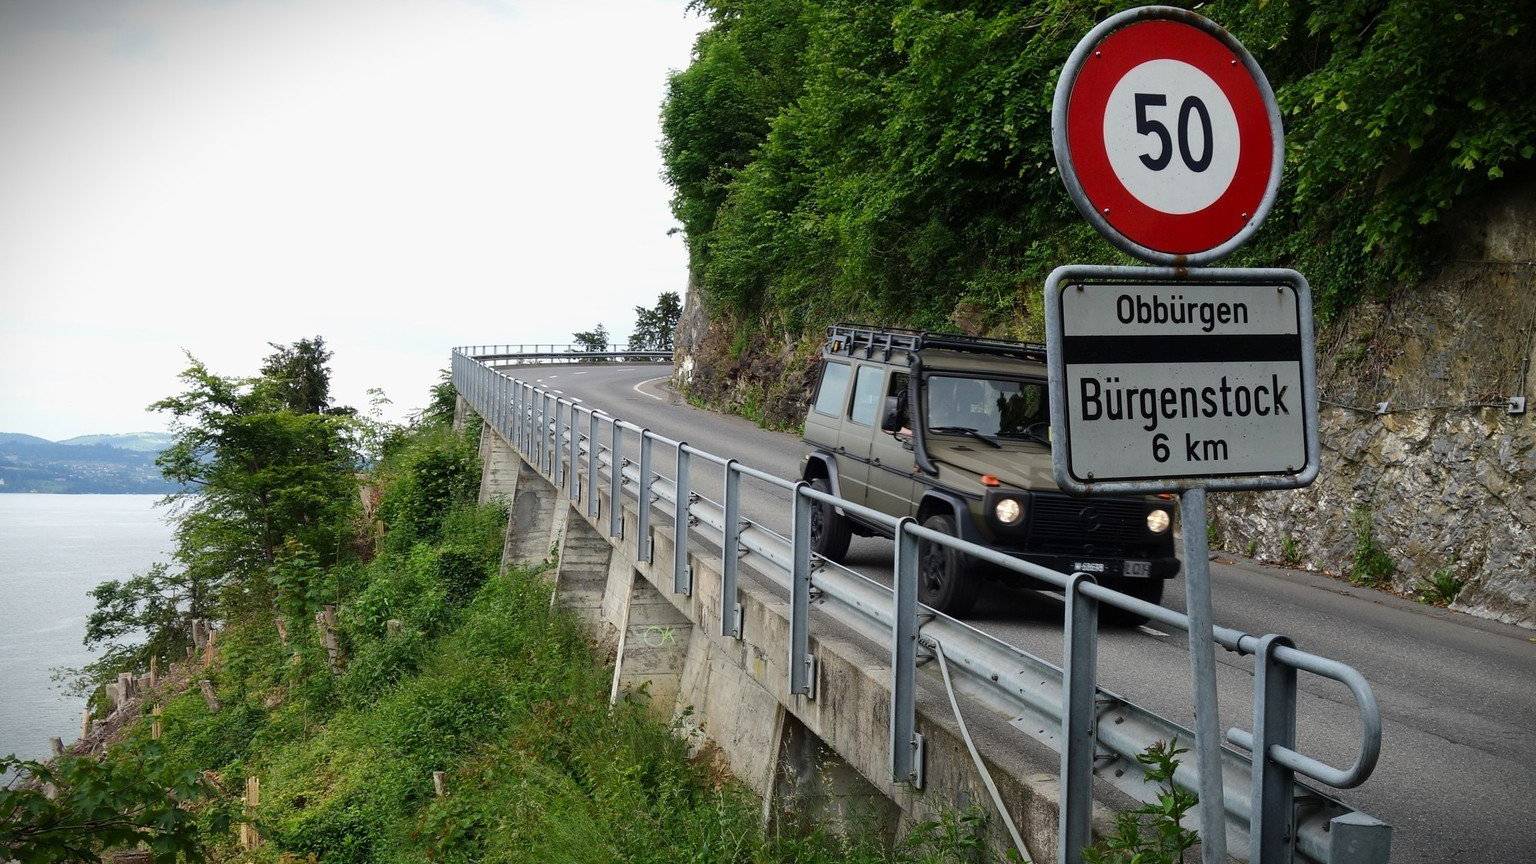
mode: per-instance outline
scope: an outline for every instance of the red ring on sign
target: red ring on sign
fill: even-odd
[[[1265,196],[1272,169],[1274,142],[1266,101],[1247,66],[1226,44],[1197,27],[1176,21],[1154,20],[1131,24],[1110,34],[1093,49],[1081,66],[1072,85],[1067,112],[1067,140],[1071,163],[1085,197],[1098,215],[1123,236],[1142,247],[1169,254],[1195,254],[1213,249],[1237,236],[1254,217]],[[1104,115],[1111,92],[1127,72],[1145,62],[1162,59],[1180,60],[1201,70],[1219,86],[1232,106],[1241,142],[1237,167],[1228,188],[1205,209],[1186,214],[1171,214],[1142,204],[1122,183],[1110,163],[1103,139]]]

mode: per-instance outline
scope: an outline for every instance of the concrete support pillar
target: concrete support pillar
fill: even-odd
[[[611,697],[613,701],[644,688],[648,694],[651,714],[664,721],[671,719],[678,697],[694,625],[638,572],[633,570],[623,610],[623,618]]]
[[[519,566],[537,566],[550,558],[556,510],[561,497],[554,487],[521,459],[517,459],[514,490],[511,498],[502,559],[502,569]]]
[[[781,709],[777,724],[777,754],[769,798],[765,803],[764,815],[769,830],[793,833],[807,833],[813,830],[828,830],[846,836],[852,833],[894,841],[901,823],[902,811],[895,802],[873,786],[853,767],[790,712]]]
[[[457,432],[462,432],[466,424],[471,412],[468,404],[462,395],[455,394],[455,405],[452,423],[452,428]]]
[[[600,642],[612,643],[611,636],[616,630],[603,622],[602,608],[614,551],[608,540],[583,518],[566,507],[565,529],[560,540],[555,582],[554,601],[559,605],[574,612]]]
[[[511,507],[518,479],[518,467],[521,460],[516,451],[487,425],[482,425],[480,452],[482,471],[479,498],[481,504],[497,501]]]

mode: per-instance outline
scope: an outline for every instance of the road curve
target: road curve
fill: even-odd
[[[1340,799],[1394,825],[1393,862],[1536,862],[1536,632],[1424,606],[1316,574],[1261,565],[1223,554],[1212,565],[1215,622],[1249,632],[1288,634],[1300,648],[1349,663],[1367,676],[1381,705],[1384,724],[1382,755],[1374,776],[1361,789],[1337,791]],[[673,438],[783,476],[795,476],[804,446],[796,436],[763,430],[748,421],[692,408],[666,384],[670,366],[649,364],[532,367],[506,371]],[[1183,636],[1147,628],[1107,630],[1100,642],[1100,685],[1187,726],[1193,725],[1187,652]],[[988,589],[970,622],[1055,664],[1061,661],[1061,600],[1054,594],[999,588]],[[1353,760],[1360,734],[1353,701],[1342,685],[1302,674],[1299,683],[1298,749],[1342,767]],[[1252,658],[1217,654],[1221,726],[1251,728]],[[788,494],[744,484],[743,515],[779,532],[787,531]],[[855,538],[848,565],[889,582],[890,541]],[[699,493],[719,499],[720,480],[694,471]],[[1183,580],[1169,586],[1167,606],[1183,609]]]

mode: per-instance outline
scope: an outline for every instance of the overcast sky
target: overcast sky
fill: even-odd
[[[176,389],[185,349],[224,374],[251,374],[271,342],[322,334],[334,350],[334,391],[339,401],[362,406],[367,387],[383,387],[398,412],[419,406],[453,344],[560,340],[601,320],[621,336],[632,326],[632,307],[685,285],[686,259],[660,175],[658,112],[668,71],[686,66],[693,38],[705,24],[678,0],[0,0],[0,429],[53,438],[164,427],[144,406]]]

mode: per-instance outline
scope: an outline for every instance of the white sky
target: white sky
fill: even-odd
[[[366,406],[365,389],[383,386],[398,415],[421,404],[453,344],[561,340],[602,320],[617,336],[629,332],[633,306],[685,287],[686,259],[660,175],[658,112],[667,72],[687,65],[693,38],[706,22],[686,13],[684,0],[96,0],[0,0],[0,429],[55,437],[164,427],[144,406],[176,390],[185,348],[223,375],[253,374],[269,342],[322,334],[335,352],[333,392],[341,403]]]

